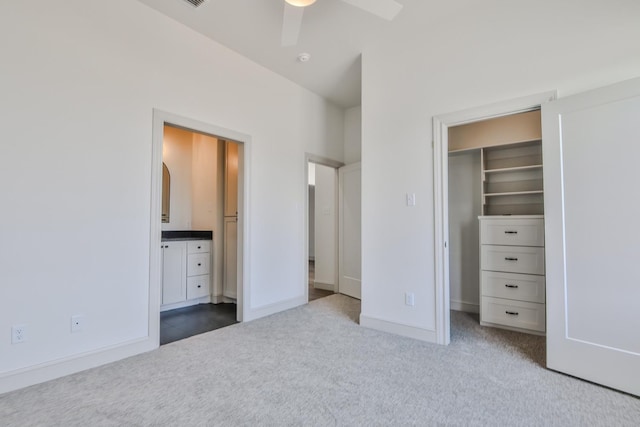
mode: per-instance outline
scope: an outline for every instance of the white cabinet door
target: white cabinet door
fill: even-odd
[[[175,242],[162,242],[162,249],[163,266],[162,275],[162,304],[170,304],[186,300],[186,272],[187,242],[183,241],[177,241]]]
[[[361,300],[361,167],[359,162],[339,169],[339,271],[339,292]]]
[[[237,219],[232,217],[225,217],[224,222],[224,252],[223,275],[223,296],[230,298],[237,299],[237,246],[238,242],[237,229]]]
[[[640,267],[640,199],[638,189],[640,181],[640,78],[615,85],[561,99],[543,106],[543,133],[547,291],[547,363],[549,368],[640,396]]]

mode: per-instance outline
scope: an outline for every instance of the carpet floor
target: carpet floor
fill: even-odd
[[[234,426],[276,425],[325,426],[442,425],[638,426],[640,422],[640,399],[544,369],[544,338],[478,326],[477,317],[452,311],[452,342],[447,348],[360,327],[355,323],[360,310],[359,301],[340,295],[333,295],[294,309],[251,322],[238,324],[169,344],[151,352],[0,396],[0,425],[5,426]]]

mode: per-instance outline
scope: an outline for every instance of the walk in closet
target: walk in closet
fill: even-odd
[[[540,111],[535,110],[449,128],[449,193],[450,293],[451,309],[479,313],[481,325],[537,334],[545,334],[544,195]]]

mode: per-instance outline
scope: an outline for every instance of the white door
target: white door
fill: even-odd
[[[542,106],[544,171],[547,292],[547,364],[549,368],[640,396],[640,219],[640,78],[615,85],[558,100]]]
[[[361,300],[361,167],[360,163],[345,166],[339,169],[339,292]]]
[[[238,216],[239,162],[239,144],[231,141],[225,141],[225,170],[224,215],[223,256],[223,296],[237,300],[238,270]]]
[[[237,218],[233,217],[224,217],[224,248],[223,285],[223,296],[230,298],[237,299],[237,255],[238,235]]]

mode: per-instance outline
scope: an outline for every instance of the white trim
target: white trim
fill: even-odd
[[[360,325],[364,327],[410,338],[433,343],[437,343],[437,335],[435,330],[430,330],[414,326],[394,322],[377,318],[371,317],[361,314],[360,317]]]
[[[161,305],[161,312],[192,306],[200,304],[205,304],[213,302],[211,295],[200,298],[182,301],[170,304]]]
[[[58,378],[117,361],[129,357],[156,349],[159,344],[150,337],[145,337],[132,340],[112,346],[97,349],[84,353],[74,355],[5,373],[0,375],[0,394]]]
[[[249,321],[264,317],[300,306],[305,304],[309,301],[304,296],[300,296],[295,298],[256,308],[254,308],[250,311],[249,316],[245,317],[245,321]]]
[[[330,284],[314,281],[314,288],[317,289],[325,290],[335,292],[337,291],[337,286],[334,284]]]
[[[456,311],[461,311],[463,312],[479,314],[480,308],[479,304],[475,303],[471,303],[457,300],[450,300],[450,309]]]
[[[447,345],[450,341],[450,319],[449,310],[451,306],[449,298],[449,291],[450,287],[448,270],[449,266],[448,241],[448,128],[454,126],[527,111],[539,108],[541,105],[556,99],[558,91],[549,91],[533,95],[437,116],[433,118],[433,158],[434,180],[434,237],[435,269],[434,273],[436,306],[436,329],[437,343]]]

